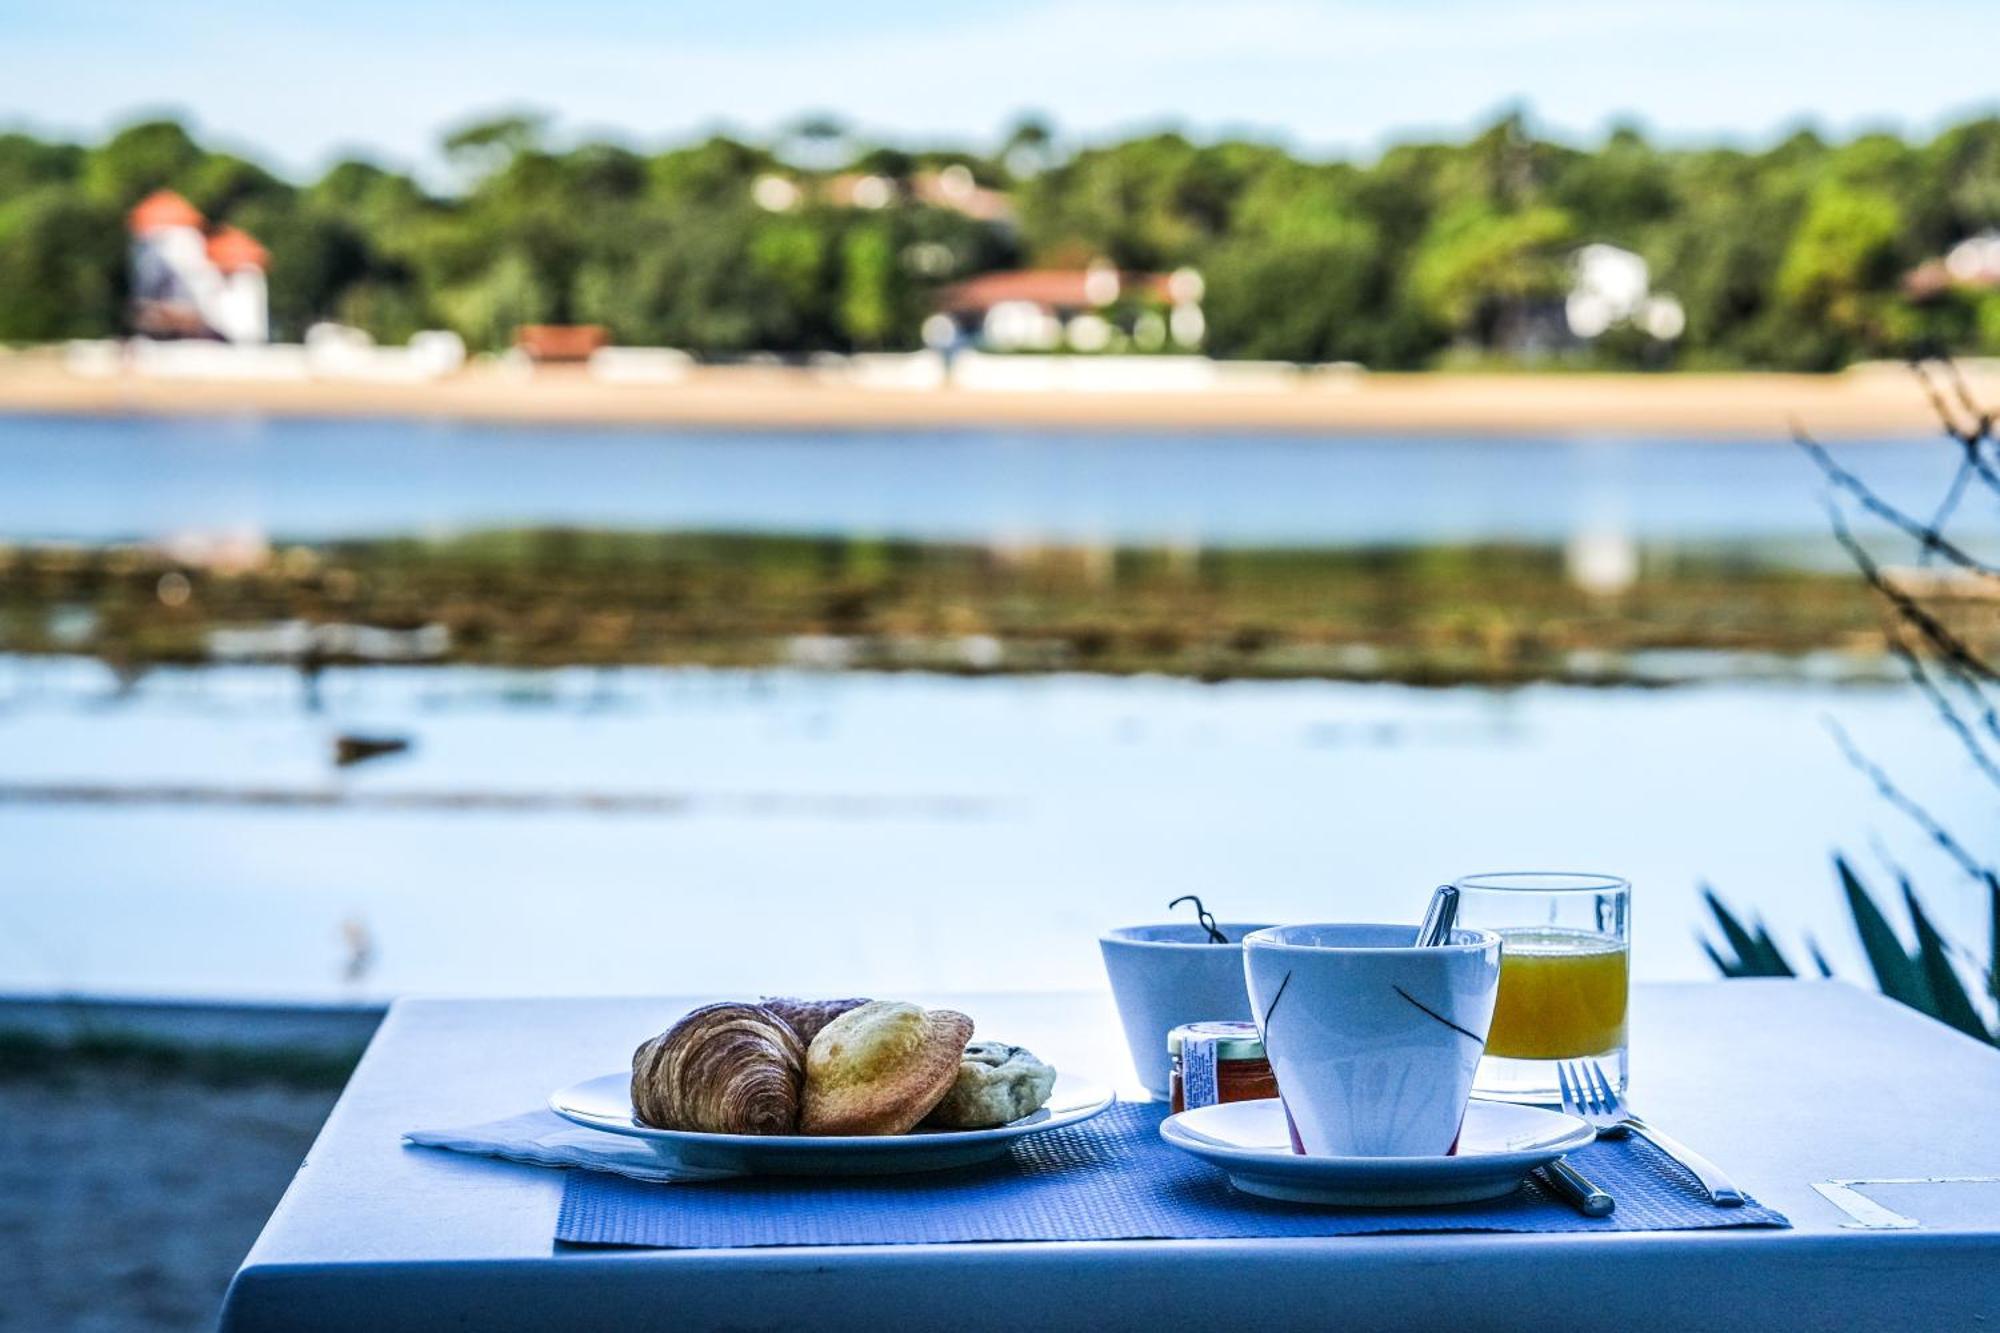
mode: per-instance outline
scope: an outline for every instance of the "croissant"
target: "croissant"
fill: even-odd
[[[764,997],[761,1005],[790,1024],[798,1035],[801,1043],[809,1049],[819,1032],[835,1018],[868,1002],[862,999],[812,1000],[778,997]]]
[[[670,1029],[642,1044],[634,1054],[631,1099],[639,1121],[658,1128],[712,1133],[778,1135],[796,1132],[803,1096],[805,1045],[790,1024],[764,1006],[733,1002],[713,1004],[690,1012]]]

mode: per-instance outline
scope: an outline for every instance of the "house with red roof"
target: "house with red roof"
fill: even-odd
[[[259,344],[269,341],[267,274],[270,254],[248,233],[227,224],[211,227],[200,211],[175,191],[161,189],[147,196],[127,215],[131,241],[131,323],[134,333],[151,338],[199,338],[242,344]]]
[[[1199,346],[1205,329],[1200,309],[1202,282],[1198,273],[1186,268],[1170,274],[1123,271],[1103,261],[1082,269],[1034,269],[985,272],[941,290],[926,340],[935,345],[957,341],[996,351],[1158,351],[1170,344],[1189,350]]]

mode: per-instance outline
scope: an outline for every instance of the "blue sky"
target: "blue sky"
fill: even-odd
[[[431,164],[440,130],[478,112],[528,104],[552,113],[559,132],[662,144],[714,126],[764,132],[805,110],[834,109],[865,130],[902,141],[987,140],[1022,109],[1042,110],[1074,142],[1171,122],[1197,134],[1250,133],[1312,151],[1365,155],[1398,138],[1460,131],[1519,101],[1550,131],[1586,139],[1625,117],[1672,141],[1765,142],[1804,121],[1836,134],[1882,125],[1917,132],[2000,103],[1971,56],[1944,70],[1954,51],[1991,45],[1991,5],[1940,0],[1892,4],[1742,0],[1336,3],[1089,0],[943,4],[910,0],[679,5],[663,1],[347,0],[339,5],[220,0],[0,0],[0,123],[89,137],[146,110],[176,109],[211,137],[297,173],[353,150],[399,164]]]

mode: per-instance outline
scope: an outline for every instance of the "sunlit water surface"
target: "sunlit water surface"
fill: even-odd
[[[1837,716],[1867,750],[1970,838],[1990,826],[1985,792],[1920,702],[1894,690],[1736,683],[1675,690],[1415,690],[1399,686],[651,671],[515,674],[461,669],[330,672],[318,715],[282,667],[156,672],[125,694],[97,663],[0,658],[0,988],[368,997],[399,992],[915,991],[1093,986],[1101,928],[1161,917],[1168,898],[1196,891],[1226,917],[1412,919],[1432,884],[1464,870],[1529,867],[1609,868],[1636,881],[1636,972],[1643,978],[1706,976],[1697,885],[1707,878],[1795,949],[1808,930],[1850,975],[1862,972],[1826,858],[1838,846],[1875,869],[1885,854],[1906,862],[1961,939],[1984,932],[1978,895],[1840,760],[1823,722]],[[1613,436],[1344,438],[1164,432],[599,430],[409,422],[0,416],[0,539],[151,540],[193,534],[305,539],[547,523],[1001,540],[1352,544],[1619,536],[1664,544],[1746,543],[1809,562],[1837,564],[1807,460],[1777,440],[1731,442]],[[1901,503],[1923,510],[1948,485],[1953,456],[1935,441],[1843,445],[1841,454]],[[335,772],[331,738],[343,729],[411,737],[410,754]],[[553,793],[600,797],[609,809],[497,808],[497,797]],[[322,806],[246,804],[318,794],[361,798]],[[400,810],[367,803],[400,792],[436,802]]]
[[[1769,438],[1728,441],[1583,433],[1524,438],[1441,435],[1395,437],[1035,430],[744,431],[362,420],[62,418],[0,415],[0,539],[127,540],[219,531],[293,540],[539,524],[828,533],[952,540],[1244,544],[1445,543],[1496,540],[1563,541],[1580,534],[1611,534],[1653,544],[1752,544],[1810,561],[1842,558],[1826,536],[1817,474],[1774,419]],[[1948,487],[1957,456],[1942,440],[1846,442],[1838,453],[1897,502],[1926,514]],[[1998,530],[1989,511],[1971,505],[1960,519],[1963,539],[1986,548]]]
[[[1885,853],[1905,861],[1957,935],[1976,941],[1985,925],[1977,895],[1841,761],[1823,725],[1830,716],[1961,830],[1985,830],[1986,796],[1919,700],[1892,689],[1724,684],[1655,692],[1539,687],[1505,692],[1309,682],[1206,685],[1162,679],[994,678],[643,669],[522,674],[458,668],[330,672],[315,716],[288,669],[259,667],[157,672],[121,696],[108,670],[90,661],[0,658],[0,910],[0,988],[260,995],[1049,989],[1100,985],[1094,937],[1107,926],[1161,918],[1168,898],[1195,891],[1225,917],[1413,920],[1433,883],[1470,870],[1567,867],[1617,870],[1635,881],[1635,970],[1641,979],[1702,977],[1700,882],[1766,917],[1788,946],[1810,930],[1849,975],[1864,975],[1827,861],[1836,846],[1873,868]],[[459,797],[546,792],[680,800],[647,813],[79,803],[46,799],[61,784],[72,788]],[[412,737],[411,753],[336,772],[330,738],[341,729]],[[355,981],[343,922],[361,927],[373,956]]]

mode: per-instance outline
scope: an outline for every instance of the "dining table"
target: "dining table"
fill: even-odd
[[[781,1329],[1292,1328],[1390,1329],[1995,1328],[2000,1310],[2000,1050],[1873,993],[1833,980],[1757,979],[1633,987],[1630,1101],[1646,1118],[1719,1165],[1790,1228],[1514,1234],[1466,1231],[1215,1240],[1034,1241],[688,1249],[575,1246],[554,1239],[564,1171],[404,1144],[409,1130],[489,1121],[542,1107],[555,1089],[628,1066],[634,1046],[712,996],[397,1000],[229,1288],[220,1319],[225,1330]],[[981,1034],[1028,1046],[1053,1065],[1139,1090],[1108,992],[904,996],[974,1016]]]

